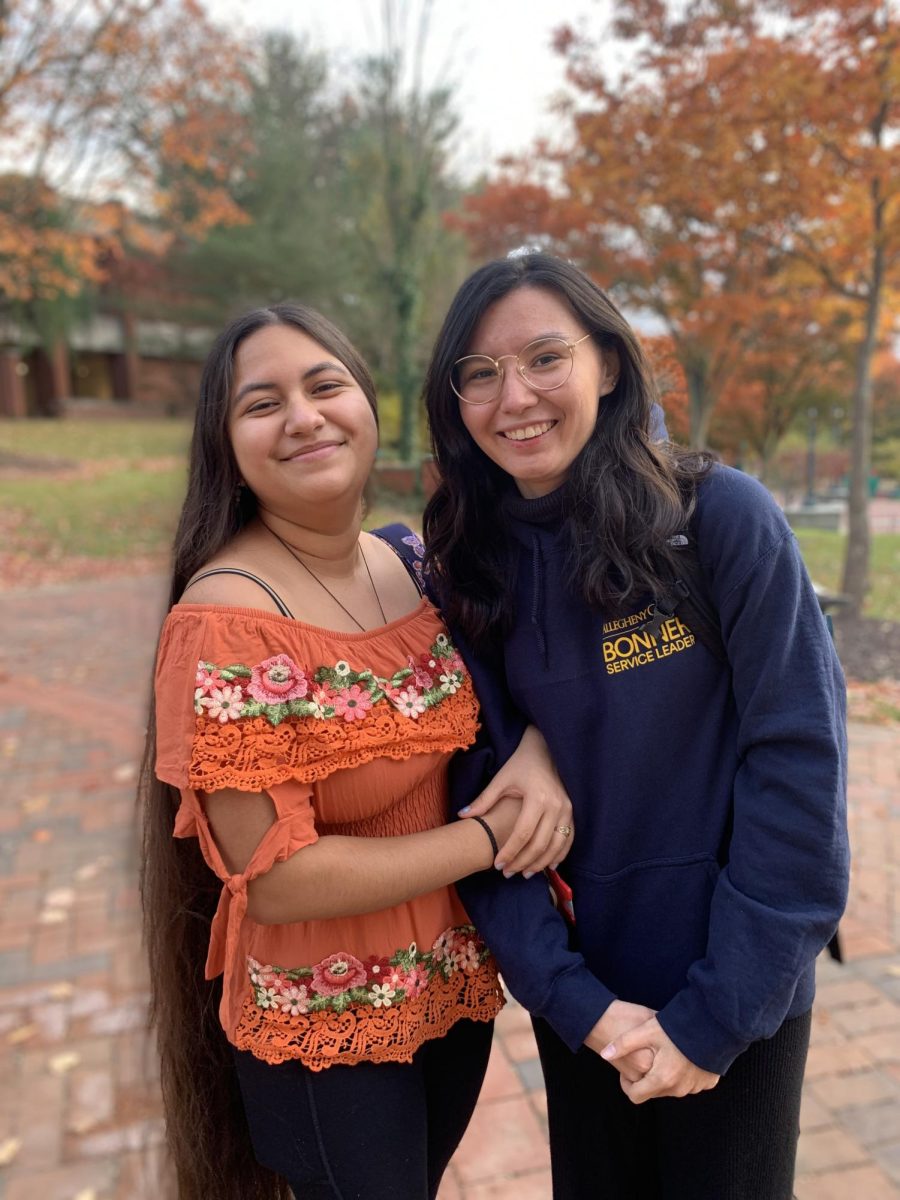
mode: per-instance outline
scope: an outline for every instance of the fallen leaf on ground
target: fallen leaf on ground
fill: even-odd
[[[103,856],[94,861],[86,864],[76,870],[74,874],[76,881],[81,882],[93,879],[111,863],[111,859],[107,856]]]
[[[848,715],[850,719],[869,723],[887,725],[900,721],[900,682],[892,680],[885,679],[874,682],[862,682],[849,680],[847,685]]]
[[[34,1024],[28,1024],[19,1027],[11,1031],[7,1036],[7,1042],[12,1045],[20,1044],[28,1040],[38,1032],[38,1027]]]
[[[74,1118],[69,1122],[67,1127],[70,1132],[80,1135],[84,1134],[95,1128],[101,1123],[97,1118],[93,1117],[83,1116],[84,1117]]]
[[[22,1144],[19,1138],[12,1137],[0,1142],[0,1166],[6,1166],[12,1163],[17,1155]]]
[[[57,1075],[63,1075],[79,1064],[81,1060],[81,1055],[74,1052],[64,1052],[48,1059],[48,1066],[51,1072]]]
[[[63,923],[67,918],[67,913],[62,909],[50,908],[42,911],[37,918],[39,924],[44,925],[50,925]]]

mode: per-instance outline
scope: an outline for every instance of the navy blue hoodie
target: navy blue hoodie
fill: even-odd
[[[510,497],[497,532],[509,539],[514,573],[515,623],[495,657],[473,655],[456,634],[482,704],[483,730],[474,749],[456,756],[450,772],[456,809],[469,802],[516,746],[525,721],[540,727],[574,806],[574,845],[561,870],[573,889],[577,923],[571,948],[564,919],[550,906],[544,878],[504,880],[496,870],[472,876],[458,885],[464,904],[495,954],[509,989],[533,1014],[545,1018],[574,1051],[615,997],[653,1007],[673,1042],[699,1067],[721,1074],[751,1041],[772,1035],[786,1018],[808,1011],[813,998],[815,957],[833,933],[845,903],[848,881],[844,683],[840,667],[792,533],[776,503],[757,481],[730,468],[718,467],[700,485],[693,527],[711,598],[718,609],[729,665],[721,664],[676,616],[653,638],[639,629],[649,598],[615,620],[591,609],[565,584],[565,489],[536,501]]]

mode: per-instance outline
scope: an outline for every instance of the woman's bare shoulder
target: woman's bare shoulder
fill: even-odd
[[[278,591],[252,556],[233,551],[218,555],[197,572],[187,585],[177,603],[250,608],[276,613],[280,611],[274,600],[263,585],[267,585]]]

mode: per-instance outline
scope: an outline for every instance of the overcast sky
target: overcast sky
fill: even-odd
[[[547,111],[550,98],[563,87],[562,61],[550,48],[552,31],[563,22],[601,32],[608,19],[612,0],[569,0],[564,4],[541,0],[434,0],[425,66],[427,83],[454,83],[461,124],[454,159],[459,170],[473,176],[490,165],[497,155],[525,150],[539,133],[551,133],[559,125]],[[337,70],[355,57],[382,48],[381,0],[247,0],[206,0],[209,11],[233,27],[236,21],[254,28],[281,28],[327,50]],[[421,8],[421,0],[407,0],[411,33]]]

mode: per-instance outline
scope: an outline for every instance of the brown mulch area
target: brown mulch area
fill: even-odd
[[[838,651],[848,682],[848,713],[852,719],[881,724],[900,722],[900,624],[888,621],[840,617],[835,620],[835,634]]]
[[[856,620],[838,616],[835,620],[835,634],[838,651],[847,677],[856,680],[868,682],[884,679],[900,680],[900,623],[865,618]]]

